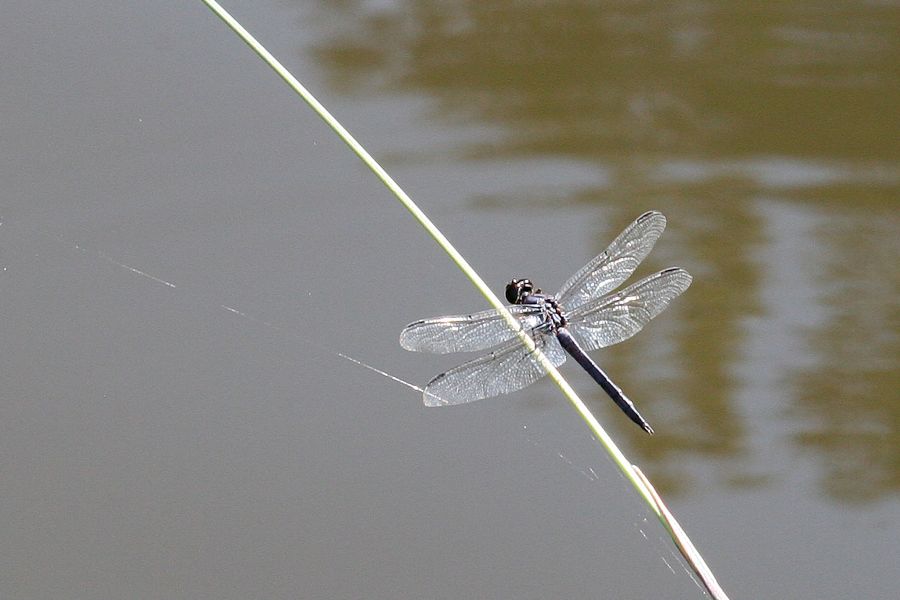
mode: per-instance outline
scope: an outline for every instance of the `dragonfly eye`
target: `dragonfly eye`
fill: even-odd
[[[512,304],[519,304],[524,297],[532,293],[533,289],[533,285],[531,281],[527,279],[513,279],[506,287],[506,299]]]

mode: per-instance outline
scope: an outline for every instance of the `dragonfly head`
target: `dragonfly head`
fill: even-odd
[[[521,304],[525,297],[533,293],[540,293],[540,290],[535,290],[532,282],[528,279],[514,279],[507,283],[505,295],[507,300],[512,304]]]

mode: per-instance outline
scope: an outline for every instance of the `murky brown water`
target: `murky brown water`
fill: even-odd
[[[549,203],[564,209],[593,203],[613,211],[621,224],[640,207],[658,207],[676,221],[682,246],[677,260],[689,262],[697,276],[676,345],[683,364],[689,365],[680,382],[680,413],[648,452],[670,470],[681,452],[702,452],[724,457],[738,455],[754,432],[738,402],[763,402],[790,424],[792,443],[817,457],[823,469],[821,491],[843,501],[874,500],[900,491],[900,312],[898,308],[900,245],[900,15],[893,5],[804,2],[768,4],[680,2],[664,6],[654,2],[467,3],[399,2],[386,9],[367,11],[355,3],[321,10],[342,31],[319,44],[316,52],[336,88],[356,94],[402,94],[428,97],[431,119],[467,127],[491,129],[492,135],[455,147],[461,155],[475,161],[573,160],[604,172],[603,184],[522,196],[518,191],[473,198],[473,219],[481,205],[510,210]]]
[[[0,22],[0,140],[0,336],[6,344],[0,359],[0,596],[15,598],[551,598],[700,597],[664,535],[551,385],[538,384],[513,396],[445,410],[424,408],[418,395],[336,356],[340,351],[419,384],[454,360],[408,354],[396,344],[400,327],[419,317],[480,309],[484,303],[340,142],[201,5],[102,1],[85,6],[17,3]],[[891,598],[899,585],[900,459],[900,273],[900,10],[892,3],[545,2],[255,2],[226,4],[377,155],[492,285],[524,275],[553,290],[645,209],[665,212],[670,225],[641,272],[679,264],[695,275],[691,289],[635,339],[595,354],[658,431],[647,439],[571,364],[562,371],[664,495],[732,597]]]

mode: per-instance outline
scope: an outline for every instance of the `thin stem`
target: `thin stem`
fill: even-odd
[[[533,340],[525,333],[517,319],[506,310],[505,306],[438,228],[370,154],[361,146],[343,125],[267,50],[214,0],[202,0],[218,16],[293,89],[301,96],[304,100],[373,172],[435,240],[457,265],[492,306],[503,314],[512,328],[518,332],[521,339],[538,357],[542,364],[600,441],[607,449],[620,469],[638,490],[649,505],[653,506],[650,495],[633,472],[628,461],[579,397],[558,371],[534,345]]]
[[[221,19],[295,91],[300,95],[303,99],[373,172],[384,185],[388,188],[458,266],[490,304],[503,315],[512,329],[516,331],[522,342],[533,352],[549,375],[558,386],[612,458],[614,462],[671,534],[681,548],[680,539],[674,537],[673,528],[668,522],[660,505],[640,474],[625,457],[588,408],[554,366],[535,345],[531,337],[527,335],[518,321],[438,228],[393,179],[320,102],[270,53],[225,10],[214,0],[202,1]],[[725,595],[715,595],[717,599]]]

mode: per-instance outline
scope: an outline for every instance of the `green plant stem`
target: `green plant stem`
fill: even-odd
[[[632,466],[588,408],[554,366],[536,346],[518,321],[438,228],[378,163],[304,86],[244,28],[214,0],[202,1],[221,19],[297,93],[375,174],[451,258],[492,306],[502,314],[524,344],[533,352],[549,375],[558,386],[606,450],[620,470],[660,520],[681,549],[675,528],[667,520],[661,507],[639,472]],[[725,595],[715,595],[717,599]]]
[[[652,499],[632,470],[628,461],[568,383],[563,378],[558,371],[534,345],[533,340],[525,333],[517,319],[506,310],[505,306],[438,228],[379,164],[302,84],[246,30],[213,0],[202,0],[303,99],[373,172],[445,251],[492,306],[503,314],[512,328],[518,332],[521,339],[539,358],[550,376],[557,384],[613,458],[620,469],[644,497],[646,502],[653,507]]]

